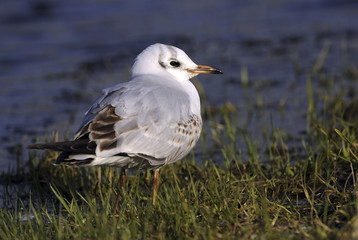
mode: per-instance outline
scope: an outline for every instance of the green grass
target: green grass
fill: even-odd
[[[0,212],[0,239],[7,239],[250,239],[353,239],[358,237],[358,174],[358,101],[344,90],[332,96],[332,84],[327,85],[329,89],[317,99],[312,82],[321,77],[318,69],[321,63],[317,63],[314,76],[307,76],[307,120],[307,138],[303,139],[300,154],[297,146],[289,146],[289,137],[281,130],[270,125],[263,130],[264,144],[237,126],[237,109],[230,102],[218,109],[208,108],[203,112],[208,128],[204,131],[200,145],[202,150],[201,164],[195,164],[198,155],[192,154],[182,161],[163,167],[160,172],[161,181],[156,205],[152,207],[152,175],[150,171],[134,172],[128,178],[123,191],[119,188],[119,168],[76,168],[52,166],[56,153],[46,152],[41,155],[33,153],[29,156],[29,162],[13,171],[1,174],[3,207]],[[122,197],[118,212],[114,212],[114,204],[118,194]],[[221,166],[214,164],[213,154],[220,157]],[[318,110],[316,105],[320,100],[325,108]],[[243,139],[244,145],[237,146],[237,138]],[[331,77],[326,77],[328,83],[333,81]],[[269,159],[265,163],[259,159]]]

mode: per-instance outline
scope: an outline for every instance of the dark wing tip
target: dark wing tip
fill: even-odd
[[[30,149],[45,149],[44,145],[43,147],[44,144],[31,144],[33,145],[29,145],[25,148]]]

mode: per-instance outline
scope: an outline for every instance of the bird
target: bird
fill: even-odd
[[[130,80],[105,89],[88,110],[79,129],[72,140],[68,141],[36,144],[27,147],[31,149],[47,149],[61,152],[53,165],[61,164],[78,167],[87,166],[108,166],[121,168],[120,181],[120,187],[124,184],[127,169],[145,169],[154,171],[153,180],[153,190],[152,205],[156,204],[157,191],[159,184],[159,169],[165,165],[173,163],[185,157],[192,149],[199,139],[202,127],[201,109],[199,95],[197,90],[190,79],[199,74],[223,74],[218,68],[195,64],[184,51],[174,46],[157,43],[147,47],[136,57],[130,72]]]

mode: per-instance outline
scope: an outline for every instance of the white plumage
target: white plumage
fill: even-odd
[[[79,166],[96,166],[103,165],[116,166],[124,168],[137,168],[158,169],[163,165],[175,162],[188,154],[198,140],[200,135],[202,123],[200,112],[200,99],[197,91],[189,79],[200,73],[222,73],[216,68],[195,64],[183,51],[176,47],[160,44],[155,44],[150,46],[137,56],[131,70],[131,78],[129,82],[122,83],[110,88],[103,90],[103,94],[97,99],[87,112],[83,122],[73,141],[34,145],[29,147],[41,149],[45,148],[62,151],[55,164],[63,164]]]

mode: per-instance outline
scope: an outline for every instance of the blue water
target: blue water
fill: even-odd
[[[326,74],[339,75],[346,66],[358,66],[358,2],[347,0],[301,0],[283,1],[273,0],[261,1],[255,0],[207,1],[117,1],[107,0],[79,1],[57,1],[3,0],[0,9],[0,125],[0,169],[6,169],[19,159],[26,162],[27,152],[23,146],[36,140],[43,141],[57,130],[61,139],[66,135],[72,135],[81,121],[85,111],[102,89],[128,79],[128,72],[135,56],[148,45],[159,42],[175,45],[183,49],[196,63],[217,66],[226,74],[219,76],[200,76],[198,80],[206,91],[206,106],[220,106],[229,100],[236,106],[241,117],[238,125],[254,136],[270,121],[298,141],[303,137],[306,126],[306,73],[311,71],[324,45],[329,47],[323,66]],[[241,84],[241,71],[245,67],[249,75],[249,85],[245,89]],[[358,84],[351,82],[353,90]],[[258,111],[257,103],[263,105]]]

